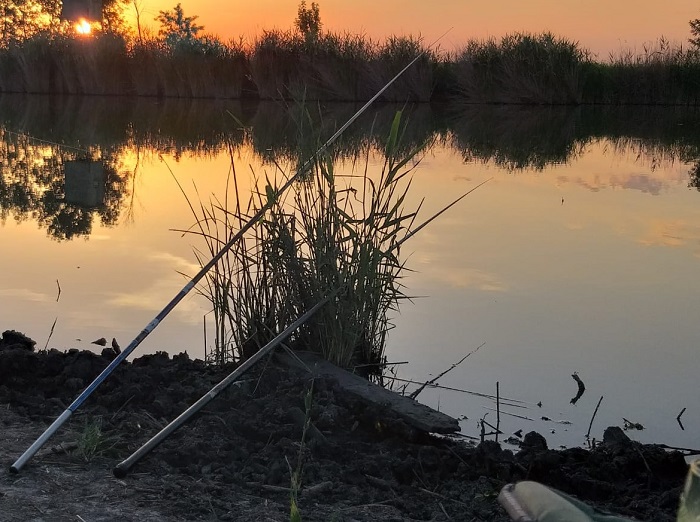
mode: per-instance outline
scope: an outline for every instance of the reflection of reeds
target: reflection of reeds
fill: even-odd
[[[579,134],[580,109],[566,107],[546,108],[519,107],[517,108],[500,106],[486,110],[476,107],[468,107],[457,113],[449,126],[452,146],[459,150],[466,161],[494,162],[498,166],[511,170],[530,168],[539,169],[555,163],[565,163],[579,155],[587,140],[586,136]]]
[[[197,254],[200,262],[221,247],[257,209],[272,201],[272,207],[222,259],[207,277],[206,285],[200,289],[212,302],[217,323],[217,339],[214,359],[219,363],[249,357],[301,312],[339,287],[341,294],[317,313],[296,339],[308,349],[315,350],[337,364],[378,364],[382,359],[387,332],[390,326],[388,313],[395,308],[403,296],[400,281],[403,265],[397,256],[398,245],[411,233],[415,212],[405,212],[403,205],[410,184],[409,175],[416,149],[407,154],[399,154],[399,121],[397,117],[390,131],[383,168],[377,178],[365,171],[361,176],[339,177],[329,156],[317,160],[310,171],[286,194],[278,196],[275,179],[257,179],[251,196],[244,202],[239,191],[235,170],[224,200],[215,200],[192,209],[197,219],[197,234],[205,240],[208,252]]]
[[[155,99],[145,98],[64,97],[0,95],[0,112],[8,130],[21,130],[35,138],[68,145],[97,147],[102,150],[116,151],[138,147],[144,155],[159,154],[209,156],[221,153],[230,144],[235,148],[251,146],[254,153],[266,163],[285,162],[298,163],[301,157],[307,157],[315,142],[313,135],[330,135],[359,108],[353,103],[328,104],[306,113],[285,102],[242,102],[230,100]],[[379,104],[359,118],[337,141],[333,153],[334,160],[353,162],[368,146],[383,150],[395,110],[403,109],[404,120],[408,123],[400,144],[406,151],[446,135],[444,142],[458,150],[465,159],[493,160],[507,168],[541,168],[549,164],[566,162],[574,158],[583,145],[596,138],[637,138],[669,151],[668,157],[695,158],[700,156],[700,129],[696,124],[699,109],[686,107],[628,107],[606,106],[584,107],[546,107],[487,105],[444,106]],[[299,133],[300,124],[314,132]],[[231,123],[239,120],[245,129]]]

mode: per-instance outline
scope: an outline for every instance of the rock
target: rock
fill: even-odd
[[[6,349],[10,347],[15,348],[19,348],[33,351],[36,344],[36,342],[22,333],[12,330],[4,331],[0,340],[0,350]]]
[[[624,432],[620,427],[616,426],[611,426],[606,428],[604,432],[603,439],[603,444],[615,444],[624,445],[629,444],[631,440]]]
[[[546,439],[540,434],[534,431],[532,431],[526,434],[521,445],[523,449],[543,450],[547,450],[548,448]]]
[[[118,352],[117,352],[112,348],[105,347],[101,352],[102,357],[104,357],[109,360],[113,360],[117,356]]]
[[[477,450],[479,454],[485,457],[490,457],[494,458],[500,455],[501,451],[501,447],[499,443],[489,440],[485,440],[477,446]]]

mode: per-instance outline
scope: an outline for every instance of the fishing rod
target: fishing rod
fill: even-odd
[[[226,388],[264,356],[280,344],[300,326],[304,323],[332,298],[338,293],[339,289],[336,289],[306,312],[268,343],[216,385],[191,406],[172,421],[146,443],[126,459],[117,465],[113,470],[114,475],[119,478],[123,478],[135,464],[156,447],[166,438],[186,422],[195,414],[220,394]]]
[[[284,192],[296,181],[302,177],[307,170],[322,153],[401,76],[431,48],[447,34],[448,30],[418,55],[386,84],[368,101],[317,150],[286,182],[269,197],[267,203],[260,208],[219,251],[180,291],[133,340],[92,382],[40,436],[10,467],[11,472],[18,473],[22,468],[51,437],[71,416],[95,390],[140,344],[196,285],[204,276],[243,235],[260,220],[273,205],[278,197]]]

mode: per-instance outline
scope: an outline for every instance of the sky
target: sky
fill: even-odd
[[[700,17],[700,4],[695,0],[612,0],[495,0],[478,2],[471,0],[438,0],[430,2],[423,0],[319,0],[323,29],[335,32],[361,33],[378,40],[388,35],[422,35],[428,43],[452,28],[439,44],[444,49],[457,49],[471,38],[499,37],[514,32],[550,32],[578,42],[604,60],[611,54],[629,49],[641,51],[644,45],[657,41],[662,35],[673,43],[686,44],[689,33],[688,21]],[[160,10],[171,9],[180,1],[186,16],[198,15],[198,24],[205,26],[205,32],[217,35],[226,40],[244,37],[250,40],[266,29],[287,29],[292,27],[299,2],[295,0],[136,0],[142,12],[142,20],[156,26],[153,20]]]

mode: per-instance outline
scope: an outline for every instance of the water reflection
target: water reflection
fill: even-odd
[[[159,152],[204,154],[213,154],[231,145],[241,145],[247,136],[260,157],[273,159],[298,155],[316,147],[318,140],[329,135],[352,116],[360,106],[350,103],[301,106],[297,104],[180,99],[65,97],[2,95],[0,99],[0,115],[5,129],[51,142],[112,150],[138,145]],[[409,148],[443,137],[468,160],[488,161],[510,169],[541,168],[571,161],[592,139],[605,137],[620,147],[638,147],[640,152],[660,158],[671,156],[682,161],[700,157],[700,125],[696,108],[608,107],[559,107],[541,108],[510,106],[468,106],[457,111],[445,106],[383,104],[369,110],[341,136],[335,149],[340,156],[351,157],[369,142],[379,148],[383,145],[396,110],[403,109],[409,124],[403,137],[403,145]]]
[[[45,228],[50,236],[58,240],[69,240],[76,237],[89,236],[96,218],[104,225],[113,225],[117,223],[127,189],[124,176],[118,172],[118,155],[111,151],[103,151],[100,159],[88,159],[85,154],[99,156],[99,151],[74,152],[55,145],[38,142],[27,136],[0,128],[0,162],[1,166],[0,187],[0,219],[4,221],[11,215],[18,223],[30,219],[36,221],[41,228]]]
[[[121,160],[126,153],[136,151],[137,162],[142,155],[170,154],[177,160],[184,156],[213,157],[225,150],[234,152],[247,143],[264,162],[299,161],[306,158],[358,109],[355,103],[305,106],[267,102],[254,104],[225,101],[138,98],[132,99],[89,97],[6,96],[0,97],[0,161],[3,167],[0,182],[0,215],[4,221],[10,214],[18,221],[33,219],[55,239],[64,240],[89,236],[95,219],[108,226],[116,223],[125,205],[128,216],[133,202],[134,172],[125,168]],[[613,154],[632,155],[653,169],[663,162],[695,163],[688,173],[688,186],[700,190],[700,123],[695,109],[605,108],[474,106],[455,112],[448,107],[432,107],[426,104],[414,106],[381,105],[368,112],[342,135],[333,150],[335,158],[354,161],[367,147],[382,151],[395,111],[403,108],[408,123],[401,144],[408,149],[438,142],[457,151],[465,162],[480,162],[515,172],[526,169],[543,170],[556,164],[566,164],[581,156],[590,143],[604,139]],[[573,182],[594,191],[607,187],[639,190],[657,196],[664,188],[664,181],[634,171],[606,179],[559,176],[559,183]],[[96,170],[81,175],[78,161],[93,161]],[[91,195],[81,179],[91,177]]]

